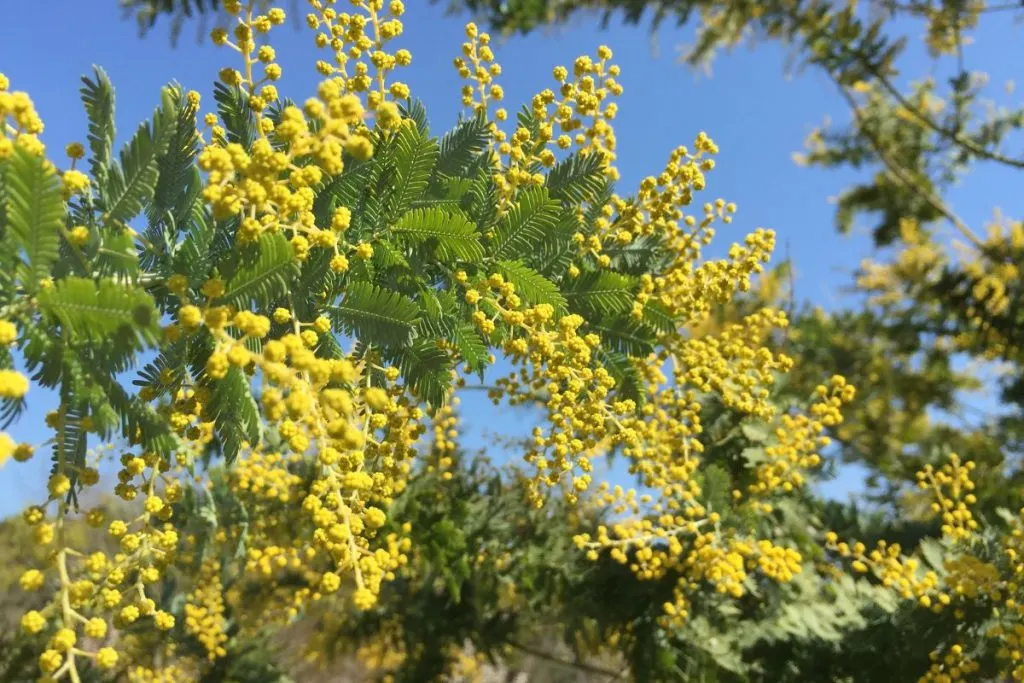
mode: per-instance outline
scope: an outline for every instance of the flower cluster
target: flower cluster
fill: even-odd
[[[832,440],[824,434],[826,428],[838,426],[843,420],[840,407],[854,398],[855,390],[842,376],[836,376],[831,379],[829,386],[819,385],[816,389],[817,400],[810,408],[810,414],[782,415],[780,426],[776,430],[777,442],[764,448],[766,461],[758,464],[755,471],[756,481],[748,486],[748,493],[757,496],[779,490],[789,492],[804,485],[806,481],[805,472],[818,467],[821,462],[819,450],[828,446]]]
[[[452,339],[438,339],[444,400],[425,405],[408,367],[361,338],[346,353],[334,335],[354,330],[330,297],[357,281],[374,288],[412,243],[384,244],[394,220],[381,218],[367,237],[365,217],[326,190],[357,163],[379,164],[381,188],[397,170],[393,143],[416,129],[397,103],[411,93],[393,74],[413,58],[390,43],[403,32],[401,0],[352,0],[343,12],[335,0],[311,0],[306,22],[330,57],[318,62],[319,87],[301,106],[287,104],[276,90],[282,71],[268,36],[287,19],[279,7],[258,14],[256,2],[223,1],[231,25],[213,30],[212,42],[239,54],[238,68],[221,69],[218,98],[241,106],[206,115],[195,163],[201,173],[193,215],[214,236],[203,249],[230,253],[208,269],[176,257],[142,291],[169,324],[150,330],[160,352],[135,397],[113,393],[126,438],[113,490],[123,508],[78,508],[79,495],[100,480],[98,464],[77,454],[87,435],[111,436],[113,420],[89,403],[65,397],[46,423],[54,432],[56,460],[45,501],[25,512],[37,542],[52,553],[20,578],[24,591],[50,591],[44,605],[23,615],[22,629],[48,639],[38,664],[46,680],[77,679],[84,660],[138,682],[195,680],[230,656],[234,640],[290,623],[315,608],[338,614],[374,609],[386,585],[415,565],[410,525],[396,518],[394,502],[407,489],[418,457],[445,482],[456,460],[455,364],[468,356]],[[420,342],[419,303],[445,284],[461,297],[442,307],[458,331],[503,352],[513,370],[495,383],[492,399],[542,403],[542,418],[525,449],[529,502],[539,508],[553,487],[571,504],[608,508],[623,517],[575,538],[592,560],[605,552],[646,581],[679,576],[661,621],[667,628],[684,622],[701,587],[729,599],[747,595],[752,576],[786,583],[803,569],[801,552],[712,506],[701,483],[706,472],[704,422],[707,405],[778,424],[777,443],[767,447],[754,484],[732,501],[746,513],[771,511],[759,497],[800,487],[854,390],[838,377],[820,388],[808,415],[778,415],[769,398],[776,379],[793,361],[770,348],[772,331],[788,325],[782,312],[763,309],[713,331],[707,325],[715,310],[749,289],[775,247],[774,232],[758,228],[717,261],[700,259],[717,222],[730,224],[737,207],[720,199],[702,205],[702,218],[685,213],[715,164],[716,144],[702,132],[692,146],[674,149],[662,173],[643,179],[634,198],[598,194],[583,202],[549,193],[547,209],[564,229],[564,259],[546,275],[492,255],[466,265],[453,259],[421,264],[434,278],[408,286],[402,275],[392,295],[411,311],[404,320],[367,310]],[[538,92],[510,135],[499,129],[508,112],[498,108],[489,129],[492,167],[480,171],[488,212],[513,221],[525,195],[540,196],[558,162],[577,164],[597,182],[616,179],[615,97],[623,93],[610,49],[605,46],[552,72],[558,87]],[[484,122],[504,96],[489,36],[470,24],[456,69],[467,82],[461,98]],[[10,93],[0,77],[0,161],[22,150],[42,156],[41,124],[26,94]],[[238,274],[281,250],[285,268],[314,291],[267,294]],[[950,535],[973,529],[958,472],[942,470],[927,480],[948,493]],[[603,485],[590,495],[595,459],[614,451],[625,457],[641,491]],[[66,532],[76,516],[107,532],[111,550],[80,550]],[[103,191],[73,167],[85,148],[69,145],[72,168],[62,173],[63,198]],[[617,266],[640,240],[662,256],[634,278]],[[584,293],[595,300],[595,317],[569,305],[566,290],[593,277],[610,285]],[[78,258],[97,234],[75,214],[61,236]],[[898,587],[911,580],[884,562],[893,549],[881,547],[878,555],[850,549],[855,562],[873,562]],[[0,369],[0,399],[19,401],[29,381],[13,370]],[[0,433],[0,460],[30,458],[33,449]],[[0,321],[0,346],[19,343],[27,317]],[[484,656],[452,653],[456,675],[474,677]],[[184,585],[179,601],[166,600],[158,585]],[[191,91],[178,101],[194,116],[201,98]],[[429,419],[435,436],[427,457],[419,449]],[[506,607],[518,601],[516,585],[505,583],[501,599]],[[475,558],[506,570],[511,554]],[[934,586],[907,583],[905,589],[924,598]],[[218,446],[228,455],[224,467],[208,465]],[[107,390],[84,383],[90,400]],[[173,651],[178,640],[191,648],[186,656]],[[387,662],[396,652],[365,652]],[[475,234],[458,238],[482,248]]]

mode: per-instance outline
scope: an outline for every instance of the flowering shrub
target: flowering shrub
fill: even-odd
[[[0,77],[0,415],[7,426],[20,418],[35,382],[60,396],[38,443],[19,443],[0,433],[0,460],[28,461],[42,443],[53,447],[47,497],[23,514],[46,558],[20,575],[20,588],[41,596],[20,622],[35,644],[41,680],[79,680],[99,674],[130,681],[225,680],[228,653],[247,637],[295,625],[311,615],[385,613],[388,592],[421,580],[456,537],[421,523],[408,496],[457,484],[452,396],[470,375],[505,371],[491,393],[495,401],[542,403],[542,418],[522,453],[526,466],[512,477],[527,514],[546,508],[571,520],[563,536],[583,561],[624,565],[621,581],[669,583],[652,628],[667,633],[688,627],[693,609],[764,596],[809,569],[814,544],[774,521],[780,504],[801,491],[855,391],[838,375],[817,387],[803,408],[780,408],[771,397],[792,359],[772,349],[772,333],[788,324],[781,311],[761,308],[722,327],[705,324],[760,274],[774,247],[774,233],[759,228],[717,261],[701,257],[719,222],[730,223],[736,206],[718,199],[692,211],[719,149],[705,133],[669,153],[665,167],[628,197],[615,192],[615,119],[621,76],[608,47],[553,70],[554,83],[510,118],[489,36],[470,24],[455,67],[466,82],[461,94],[467,113],[441,138],[431,137],[424,110],[398,76],[414,57],[397,46],[403,31],[401,0],[354,0],[345,12],[332,1],[311,0],[306,20],[323,58],[314,65],[323,78],[314,96],[297,105],[276,90],[281,73],[270,38],[286,13],[227,0],[232,26],[211,33],[227,56],[214,93],[216,112],[203,113],[199,93],[168,85],[154,114],[114,156],[114,89],[101,69],[82,81],[89,144],[68,145],[66,169],[48,157],[31,99]],[[626,458],[637,489],[594,482],[594,460],[612,454]],[[708,436],[729,422],[754,445],[724,460]],[[86,495],[109,457],[116,463],[115,508]],[[507,546],[481,547],[475,561],[517,578]],[[87,545],[69,531],[83,523],[104,531],[112,545]],[[628,629],[597,638],[607,646],[639,637]],[[441,674],[468,668],[453,651]],[[512,603],[519,585],[505,580],[501,600]],[[434,446],[420,448],[433,423]]]

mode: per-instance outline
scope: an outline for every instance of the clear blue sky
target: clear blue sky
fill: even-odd
[[[613,48],[625,88],[616,125],[623,187],[633,188],[643,176],[659,172],[673,146],[691,143],[698,131],[707,130],[722,150],[704,196],[721,197],[740,205],[736,221],[718,234],[718,252],[759,225],[778,231],[780,258],[788,247],[797,267],[796,294],[828,308],[837,304],[839,287],[849,282],[849,273],[869,250],[866,235],[838,236],[832,226],[832,207],[827,200],[855,177],[851,172],[826,173],[795,167],[790,154],[801,149],[806,134],[827,115],[844,122],[849,114],[827,80],[813,71],[786,79],[783,51],[773,44],[718,57],[712,78],[697,76],[675,61],[675,46],[689,41],[693,31],[667,28],[658,34],[658,51],[644,29],[614,26],[602,32],[595,21],[584,20],[556,33],[542,32],[496,44],[497,58],[505,70],[501,78],[510,110],[528,101],[535,91],[552,85],[551,68],[606,44]],[[85,119],[78,95],[79,80],[95,63],[106,69],[116,89],[119,145],[156,106],[161,85],[174,80],[203,94],[203,112],[212,109],[212,83],[220,66],[235,66],[232,52],[196,41],[199,24],[187,24],[176,49],[170,45],[165,23],[141,40],[134,22],[124,20],[114,0],[46,2],[21,0],[0,25],[0,70],[10,78],[14,90],[28,90],[46,124],[44,138],[55,160],[66,143],[85,138]],[[434,131],[442,132],[456,120],[460,84],[451,63],[463,39],[464,17],[446,17],[442,8],[420,0],[409,0],[405,34],[395,43],[412,51],[413,63],[401,76],[427,106]],[[309,30],[289,25],[275,30],[273,41],[284,69],[281,92],[299,101],[314,93],[318,77],[313,68],[316,53]],[[42,454],[27,466],[10,462],[0,475],[0,515],[14,511],[40,494],[48,457]],[[499,432],[523,433],[523,417],[491,409],[480,393],[463,394],[464,421]],[[972,182],[970,200],[958,198],[958,208],[975,224],[987,219],[1008,185]],[[33,409],[12,432],[19,439],[40,440],[46,437],[41,416],[52,407],[35,387]],[[987,51],[1006,64],[1014,60],[996,51],[1017,43],[1007,27],[998,27]],[[829,493],[840,496],[857,487],[857,473],[850,473],[828,486]]]

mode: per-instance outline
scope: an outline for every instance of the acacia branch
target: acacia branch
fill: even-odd
[[[996,152],[987,150],[960,133],[940,125],[907,99],[892,82],[879,71],[876,66],[862,55],[856,55],[862,62],[867,72],[872,75],[895,100],[915,118],[925,126],[946,139],[966,149],[976,156],[993,161],[1015,168],[1024,169],[1024,160],[1012,158]]]
[[[560,658],[551,654],[523,644],[513,639],[509,639],[507,643],[516,649],[524,653],[552,663],[566,667],[580,670],[589,673],[608,677],[613,680],[617,680],[621,678],[624,671],[617,672],[612,670],[579,662],[571,662]]]
[[[927,203],[931,208],[948,219],[967,240],[980,251],[985,252],[985,245],[962,219],[958,216],[940,199],[917,183],[898,164],[891,160],[878,138],[869,130],[857,102],[847,89],[836,80],[837,85],[840,92],[852,110],[858,129],[865,137],[887,170],[905,187]]]

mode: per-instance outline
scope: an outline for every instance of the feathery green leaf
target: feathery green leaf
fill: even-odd
[[[248,263],[243,263],[231,276],[226,283],[224,295],[218,299],[219,303],[243,307],[253,303],[262,308],[268,308],[288,293],[290,283],[299,275],[299,264],[294,260],[292,247],[282,233],[268,233],[261,236],[259,242],[255,245],[256,253],[255,259]]]
[[[520,261],[500,261],[496,264],[500,274],[515,286],[516,292],[529,305],[546,304],[551,305],[559,316],[567,311],[567,301],[555,284],[542,275]]]
[[[152,297],[140,288],[106,279],[96,282],[92,279],[73,277],[57,281],[53,286],[39,292],[38,298],[40,309],[58,321],[67,333],[75,337],[102,342],[128,327],[143,343],[154,343],[159,328],[157,315]]]
[[[582,313],[597,313],[607,316],[626,313],[632,309],[634,281],[629,277],[609,271],[602,271],[581,274],[574,280],[565,295],[574,309]]]
[[[50,276],[51,270],[59,255],[60,238],[59,234],[64,218],[64,208],[60,180],[42,159],[29,154],[18,148],[8,161],[5,176],[7,233],[24,260],[17,269],[17,276],[28,291],[33,292],[39,288],[39,281]]]
[[[88,118],[88,141],[91,153],[90,168],[92,176],[101,187],[105,184],[107,169],[111,161],[113,145],[116,133],[115,122],[115,99],[113,87],[104,70],[97,66],[93,67],[95,80],[91,80],[87,77],[82,77],[81,98]]]
[[[420,311],[415,301],[399,293],[381,288],[368,282],[359,281],[350,284],[341,303],[328,311],[333,322],[348,333],[358,336],[361,341],[383,347],[407,344],[411,340]]]
[[[477,235],[475,225],[459,209],[447,210],[437,207],[413,209],[405,213],[392,228],[392,233],[417,245],[435,245],[438,257],[444,261],[461,260],[471,262],[478,262],[483,259],[484,252]]]
[[[559,202],[549,197],[546,189],[541,187],[532,187],[520,193],[517,201],[502,218],[496,228],[492,245],[492,253],[495,258],[505,260],[513,260],[526,257],[534,247],[544,241],[555,226],[558,219],[560,208]]]
[[[220,443],[226,462],[230,465],[238,455],[243,441],[257,444],[261,431],[261,425],[259,411],[246,375],[240,368],[232,366],[225,377],[214,382],[211,403],[211,411],[214,417],[214,432]]]
[[[594,201],[600,196],[605,184],[605,178],[601,165],[601,156],[595,153],[583,155],[577,152],[556,164],[547,175],[546,185],[551,196],[573,207]]]
[[[475,116],[468,119],[443,135],[439,144],[439,151],[436,168],[437,173],[451,176],[463,173],[474,159],[486,149],[489,136],[489,124],[484,116]]]
[[[405,213],[411,206],[413,201],[422,196],[426,188],[438,156],[438,146],[436,140],[430,139],[414,126],[403,125],[391,143],[394,149],[395,175],[393,188],[388,197],[389,207],[389,216],[396,217]]]
[[[152,121],[142,123],[131,140],[120,151],[120,164],[111,164],[101,193],[107,222],[116,226],[125,225],[145,208],[153,198],[159,174],[159,160],[166,150],[175,131],[174,120],[177,111],[170,88],[165,88],[162,94],[162,104],[154,113]]]

